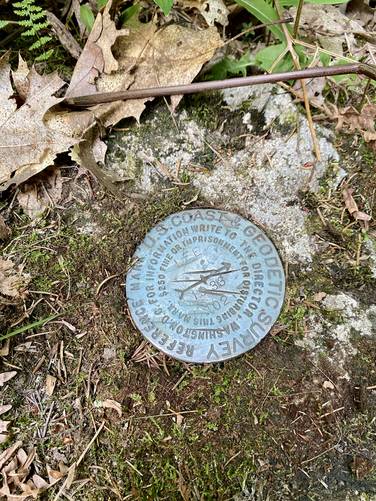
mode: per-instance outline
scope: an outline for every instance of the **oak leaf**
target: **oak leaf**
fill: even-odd
[[[49,109],[60,102],[61,98],[57,98],[53,95],[65,84],[56,73],[43,76],[39,75],[33,67],[27,75],[28,87],[23,86],[26,93],[24,102],[19,108],[12,94],[14,94],[10,78],[10,67],[5,57],[0,60],[0,107],[2,111],[0,119],[0,132],[2,139],[2,143],[0,147],[0,192],[6,189],[12,184],[20,184],[53,163],[57,154],[66,151],[80,139],[75,138],[56,127],[46,124],[45,117]]]
[[[199,72],[204,64],[212,58],[216,49],[222,45],[220,37],[216,28],[210,28],[199,31],[176,25],[170,25],[157,30],[155,23],[141,24],[131,28],[129,36],[119,38],[114,47],[114,54],[118,57],[119,70],[111,75],[102,74],[97,80],[97,87],[99,92],[121,91],[142,88],[146,88],[190,83]],[[133,117],[138,120],[145,107],[145,102],[153,98],[130,100],[98,105],[92,110],[105,126],[110,126],[127,117]],[[171,96],[172,109],[175,109],[183,96]]]
[[[118,37],[128,35],[128,29],[117,30],[115,24],[111,19],[109,12],[112,4],[111,0],[107,2],[106,7],[103,13],[98,13],[88,39],[75,67],[66,96],[72,97],[84,94],[94,94],[97,90],[95,84],[96,78],[103,73],[110,74],[118,69],[118,62],[114,57],[111,49]]]

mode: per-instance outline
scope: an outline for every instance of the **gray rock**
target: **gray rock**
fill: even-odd
[[[237,109],[246,102],[246,110],[237,111],[250,132],[245,142],[245,147],[236,151],[222,153],[221,146],[230,144],[231,137],[219,131],[211,132],[201,125],[190,119],[184,110],[177,115],[178,130],[162,125],[158,112],[133,132],[117,136],[115,149],[110,150],[107,166],[123,179],[133,178],[137,188],[146,193],[162,187],[168,177],[173,178],[177,175],[177,168],[189,171],[192,182],[202,196],[226,209],[239,211],[264,228],[276,242],[284,258],[293,263],[309,263],[316,249],[315,242],[305,229],[305,213],[300,202],[300,191],[305,190],[317,191],[321,177],[329,166],[340,159],[333,145],[331,131],[316,125],[323,160],[312,168],[315,159],[307,120],[294,103],[289,95],[276,86],[264,85],[255,87],[224,90],[224,100],[230,110]],[[252,112],[262,113],[265,121],[265,134],[253,136]],[[197,158],[205,156],[205,152],[215,156],[214,168],[205,169],[207,163]]]
[[[344,366],[348,357],[356,354],[357,350],[353,343],[354,336],[371,336],[376,334],[376,305],[372,305],[368,308],[364,308],[353,298],[343,293],[333,295],[329,295],[324,298],[322,302],[322,306],[329,311],[338,313],[338,323],[327,321],[320,315],[311,316],[308,331],[302,339],[296,341],[296,344],[307,349],[310,354],[315,358],[319,358],[321,353],[325,353],[334,366],[343,373],[343,377],[349,378]],[[333,344],[330,350],[323,346],[323,341],[329,336]]]

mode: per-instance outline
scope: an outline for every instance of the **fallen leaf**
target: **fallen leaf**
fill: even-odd
[[[8,431],[7,429],[9,425],[12,422],[10,421],[4,421],[0,420],[0,433],[3,433]]]
[[[23,273],[23,269],[22,266],[15,266],[11,260],[5,260],[0,257],[0,294],[14,298],[24,297],[25,292],[26,288],[30,280],[30,275]]]
[[[371,220],[371,216],[370,216],[365,213],[361,211],[359,211],[358,207],[352,195],[353,191],[353,189],[352,188],[344,187],[342,191],[346,207],[350,214],[355,219],[363,222],[367,222]]]
[[[10,344],[10,340],[9,338],[5,340],[1,346],[0,351],[0,355],[1,357],[5,357],[9,355]]]
[[[28,78],[29,74],[29,69],[26,61],[19,55],[18,67],[16,71],[12,71],[12,78],[14,86],[17,92],[19,97],[25,102],[27,95],[29,91],[30,83]]]
[[[0,415],[1,415],[9,411],[12,407],[13,406],[9,404],[7,405],[0,405]]]
[[[48,374],[46,378],[46,380],[45,389],[48,396],[52,396],[53,393],[56,385],[57,379],[57,378],[53,376]]]
[[[215,26],[215,23],[219,23],[223,26],[228,26],[228,19],[229,11],[223,1],[224,0],[206,0],[202,5],[200,12],[209,26]]]
[[[17,441],[17,442],[7,449],[0,454],[0,471],[1,471],[4,465],[13,455],[18,448],[22,446],[22,442],[21,441]]]
[[[197,31],[190,28],[174,25],[170,25],[158,30],[154,23],[141,24],[131,28],[129,36],[119,38],[114,47],[114,53],[118,58],[119,70],[111,75],[101,75],[97,81],[98,92],[120,91],[122,90],[169,85],[186,84],[192,81],[207,61],[211,59],[216,49],[222,45],[220,37],[216,28],[209,28],[205,30]],[[127,117],[133,117],[138,120],[145,107],[145,102],[153,98],[130,100],[98,105],[92,110],[105,126],[110,126]],[[171,101],[174,110],[183,96],[172,96]]]
[[[9,436],[10,435],[4,434],[0,434],[0,444],[2,444],[6,442]]]
[[[122,37],[128,35],[128,29],[117,30],[115,24],[112,20],[109,13],[113,0],[109,0],[103,13],[98,13],[94,24],[81,55],[75,67],[66,96],[72,97],[85,94],[92,94],[97,92],[95,81],[97,77],[103,73],[108,74],[118,69],[118,62],[114,57],[111,49],[118,37]]]
[[[215,26],[215,23],[219,23],[223,26],[228,26],[228,19],[229,11],[225,4],[224,4],[223,0],[182,0],[177,3],[184,8],[197,9],[205,20],[208,26]]]
[[[375,143],[376,139],[375,121],[376,117],[376,104],[368,104],[363,107],[361,113],[352,106],[336,110],[334,117],[337,121],[336,130],[346,129],[347,131],[352,132],[358,131],[362,133],[363,137],[366,142]]]
[[[20,190],[17,195],[17,199],[24,212],[32,219],[35,219],[40,216],[48,207],[52,207],[60,201],[62,197],[63,182],[60,170],[56,168],[54,168],[45,179],[41,180],[32,184],[25,184]]]
[[[50,486],[54,485],[57,482],[66,474],[60,471],[56,470],[54,470],[47,465],[47,468],[46,466]]]
[[[0,386],[2,386],[7,382],[17,375],[17,371],[8,371],[10,372],[5,372],[0,374]]]
[[[356,21],[349,19],[349,17],[338,10],[337,6],[332,5],[312,4],[305,4],[302,9],[299,26],[299,30],[306,36],[309,41],[317,43],[317,39],[322,47],[339,55],[343,55],[343,45],[347,46],[350,53],[353,53],[358,48],[357,40],[353,33],[355,31],[360,33],[364,31],[363,27]],[[289,13],[294,17],[296,16],[296,7],[289,9]]]
[[[21,448],[17,451],[17,455],[16,456],[19,463],[19,465],[22,469],[26,463],[28,458],[28,454],[26,452],[23,448]]]
[[[9,473],[16,470],[17,469],[18,463],[17,457],[13,457],[4,467],[3,466],[2,473]]]
[[[53,96],[65,83],[56,73],[43,76],[39,75],[33,67],[29,72],[28,77],[29,85],[24,103],[18,109],[16,101],[13,97],[14,92],[12,88],[10,77],[10,66],[4,56],[0,60],[0,107],[2,111],[0,122],[0,132],[2,139],[2,145],[0,151],[0,192],[6,189],[13,184],[20,184],[52,164],[57,154],[68,150],[78,140],[55,129],[45,123],[44,119],[48,110],[62,100]]]
[[[103,401],[97,401],[96,403],[96,407],[105,408],[107,408],[114,409],[119,415],[120,418],[122,415],[122,411],[121,404],[118,402],[114,400],[110,399],[107,399]]]
[[[37,487],[39,489],[46,489],[49,487],[49,483],[44,480],[43,478],[36,474],[34,474],[32,478],[32,480],[36,488]]]

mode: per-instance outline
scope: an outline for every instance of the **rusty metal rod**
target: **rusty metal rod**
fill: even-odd
[[[376,80],[376,66],[360,63],[352,63],[352,64],[310,68],[279,73],[258,75],[221,80],[199,82],[183,85],[164,86],[158,87],[103,93],[73,97],[69,97],[64,100],[65,104],[77,107],[87,107],[99,104],[132,99],[143,99],[152,97],[190,94],[214,90],[263,84],[311,78],[325,77],[348,74],[355,74],[364,75],[373,80]]]

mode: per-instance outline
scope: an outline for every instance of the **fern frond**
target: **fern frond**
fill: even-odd
[[[49,36],[43,36],[40,38],[32,44],[29,48],[29,50],[34,50],[38,49],[42,47],[52,40],[53,39]]]
[[[54,49],[49,49],[49,50],[36,57],[35,60],[37,62],[47,61],[53,55],[54,51]]]
[[[44,51],[35,58],[35,61],[44,61],[50,58],[54,49],[44,50],[45,46],[52,41],[51,36],[44,34],[46,29],[50,26],[46,17],[46,13],[43,8],[36,4],[37,0],[22,0],[13,3],[13,12],[21,19],[16,23],[26,29],[22,33],[22,37],[30,38],[32,43],[29,48],[30,51]]]
[[[2,29],[8,25],[9,23],[9,22],[4,20],[0,20],[0,29]]]

